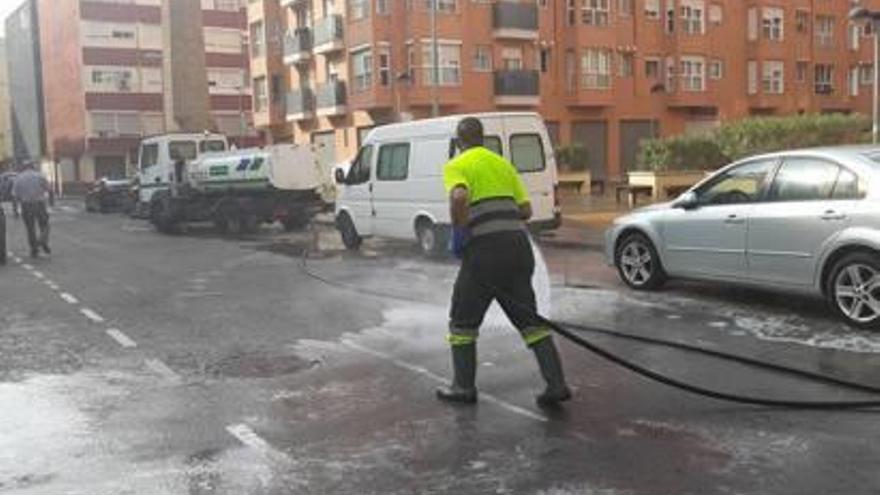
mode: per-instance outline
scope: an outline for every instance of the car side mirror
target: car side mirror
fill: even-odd
[[[335,171],[334,179],[335,177],[335,182],[340,185],[345,184],[346,180],[345,174],[343,170],[341,168],[337,168]]]
[[[687,210],[696,209],[699,205],[699,201],[698,197],[696,193],[692,191],[688,191],[680,196],[673,204],[674,208],[679,208]]]

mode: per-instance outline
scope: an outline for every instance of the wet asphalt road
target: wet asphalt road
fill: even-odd
[[[434,401],[432,389],[450,375],[445,338],[446,303],[456,267],[450,262],[424,261],[407,245],[370,242],[361,254],[342,253],[332,233],[283,234],[269,230],[247,239],[223,239],[197,227],[183,236],[158,236],[145,223],[116,215],[86,215],[76,203],[64,203],[53,215],[54,257],[35,261],[24,259],[0,270],[0,494],[409,494],[413,493],[640,494],[872,494],[880,492],[880,412],[841,413],[759,409],[707,400],[664,388],[599,360],[564,342],[561,347],[576,399],[560,412],[535,409],[531,398],[541,385],[534,360],[497,312],[489,317],[480,342],[480,404],[473,408],[448,407]],[[819,303],[808,299],[693,283],[675,283],[665,292],[646,295],[625,291],[596,254],[546,249],[553,284],[551,313],[556,317],[733,352],[880,386],[880,336],[848,330],[828,317]],[[676,352],[596,337],[601,345],[676,377],[735,392],[779,398],[860,398],[864,396]],[[303,273],[299,257],[307,245],[318,246],[307,268],[337,285],[320,283]],[[17,258],[26,254],[21,225],[11,222],[10,247]]]

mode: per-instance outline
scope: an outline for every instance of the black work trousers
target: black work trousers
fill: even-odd
[[[21,215],[27,231],[29,246],[32,254],[38,253],[40,246],[48,246],[49,236],[49,217],[47,207],[45,201],[37,201],[33,202],[21,202]],[[37,234],[37,226],[39,229],[39,237]]]
[[[485,315],[493,301],[497,300],[507,317],[520,332],[527,343],[531,344],[539,332],[542,336],[547,333],[537,315],[536,299],[532,283],[535,266],[535,258],[528,235],[524,231],[489,234],[472,239],[467,246],[454,288],[450,313],[450,341],[464,343],[476,339]]]

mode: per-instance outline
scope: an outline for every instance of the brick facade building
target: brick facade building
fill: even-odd
[[[242,0],[201,0],[201,26],[196,17],[185,23],[163,22],[163,0],[27,0],[35,14],[34,33],[38,33],[38,54],[44,126],[45,155],[59,164],[59,174],[65,183],[87,183],[104,176],[120,177],[133,173],[138,142],[142,136],[175,130],[186,126],[187,119],[180,112],[188,98],[198,101],[207,91],[210,116],[198,122],[211,122],[215,128],[239,140],[254,140],[250,114],[251,103],[246,42],[246,17]],[[199,49],[204,51],[204,68],[207,78],[198,88],[185,84],[172,84],[176,72],[186,73],[188,63],[201,62],[201,57],[175,57],[171,50],[173,39],[197,39]],[[192,30],[202,36],[172,36],[171,27]],[[175,52],[188,49],[181,44],[176,44]]]
[[[803,112],[869,112],[872,75],[870,34],[847,20],[850,0],[438,0],[439,81],[434,81],[430,0],[251,0],[248,5],[256,124],[270,140],[317,143],[329,162],[351,158],[364,134],[370,127],[400,119],[429,117],[435,96],[442,114],[500,110],[539,111],[558,144],[579,143],[587,148],[593,177],[618,180],[635,161],[637,144],[643,137],[702,131],[726,120],[755,115],[779,115]]]

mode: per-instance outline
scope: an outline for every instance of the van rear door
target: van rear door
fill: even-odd
[[[556,178],[556,166],[551,144],[545,126],[538,118],[527,116],[516,116],[504,118],[505,138],[505,153],[510,160],[518,169],[529,192],[533,209],[533,222],[545,222],[552,221],[556,214],[555,188]]]

